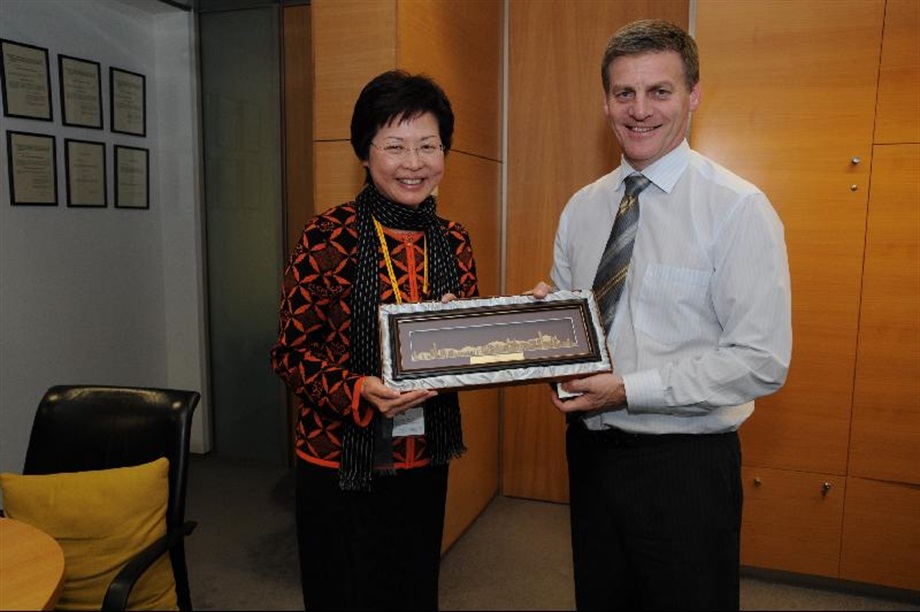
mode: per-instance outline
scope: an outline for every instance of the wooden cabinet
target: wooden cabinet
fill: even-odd
[[[920,581],[920,488],[908,484],[849,477],[847,481],[839,577],[848,580],[873,583],[904,589],[918,590]]]
[[[793,287],[793,355],[788,382],[780,392],[758,401],[754,415],[741,429],[746,497],[741,556],[744,565],[920,590],[920,188],[920,3],[910,0],[800,1],[791,13],[787,2],[730,3],[700,0],[696,20],[703,76],[703,102],[693,121],[692,145],[760,186],[775,205],[785,225]]]
[[[744,487],[744,521],[742,525],[742,556],[745,561],[755,558],[757,567],[837,578],[839,549],[846,485],[845,477],[835,475],[756,467],[742,467]]]

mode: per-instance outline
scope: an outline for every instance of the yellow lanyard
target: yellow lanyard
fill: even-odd
[[[396,300],[396,304],[402,304],[402,298],[388,248],[386,242],[382,226],[376,218],[373,218],[374,223],[383,254],[390,281]],[[427,249],[427,236],[423,236],[423,295],[426,295],[428,291],[428,272]]]

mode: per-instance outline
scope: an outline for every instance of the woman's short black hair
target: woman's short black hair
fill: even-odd
[[[400,123],[412,120],[428,112],[432,113],[438,121],[440,139],[444,147],[445,154],[450,150],[454,125],[454,115],[449,101],[443,90],[429,77],[421,74],[413,75],[403,70],[392,70],[380,74],[365,85],[356,101],[351,122],[351,143],[358,158],[362,161],[368,161],[371,142],[380,128],[397,119]]]

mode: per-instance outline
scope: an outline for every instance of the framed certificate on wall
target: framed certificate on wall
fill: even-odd
[[[101,74],[100,63],[59,54],[58,59],[62,121],[63,125],[103,129]]]
[[[0,62],[0,75],[2,75],[2,93],[4,105],[4,115],[11,117],[49,121],[53,119],[48,51],[41,47],[8,40],[0,39],[0,51],[2,51],[2,62]]]
[[[56,142],[54,137],[48,135],[14,131],[7,131],[7,144],[10,197],[12,205],[57,206],[57,196]]]
[[[66,173],[67,207],[107,207],[106,186],[106,159],[104,143],[72,139],[66,139],[64,148]]]
[[[149,209],[149,150],[142,148],[115,145],[114,150],[115,204],[115,208]]]
[[[144,75],[110,66],[110,101],[111,131],[121,133],[142,136],[146,136],[146,88]]]

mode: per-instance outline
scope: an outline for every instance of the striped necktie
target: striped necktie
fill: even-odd
[[[625,192],[618,209],[611,233],[600,261],[593,285],[593,289],[608,332],[611,328],[619,297],[622,292],[632,254],[634,241],[638,226],[639,213],[638,194],[650,184],[650,180],[638,173],[625,178]]]

